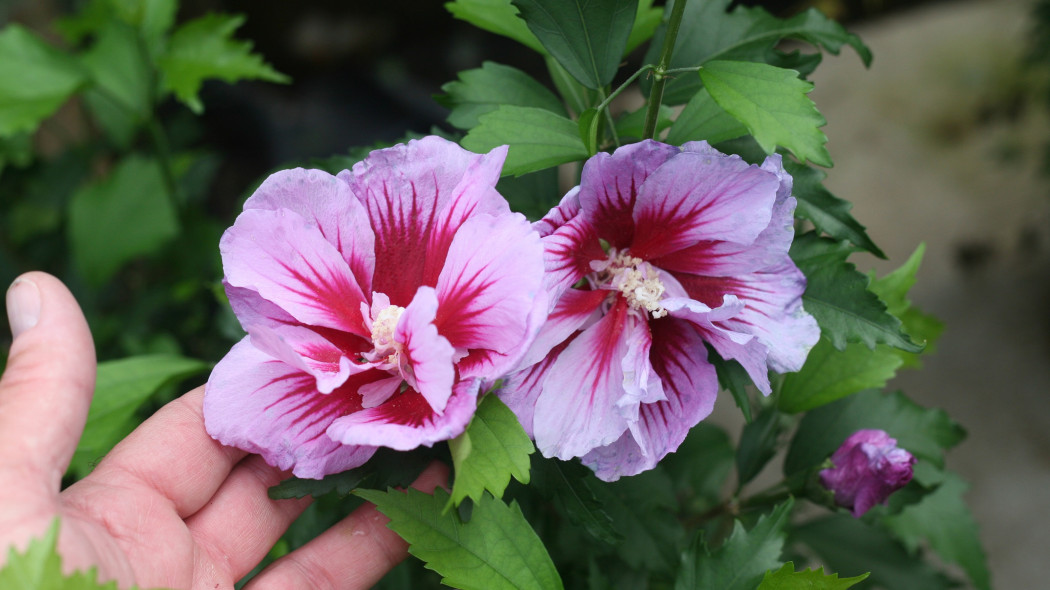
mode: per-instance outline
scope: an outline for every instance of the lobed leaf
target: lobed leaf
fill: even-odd
[[[825,574],[822,567],[815,570],[805,570],[796,572],[792,562],[788,562],[775,572],[768,571],[756,590],[845,590],[866,579],[870,574],[866,573],[855,577],[839,579],[837,574]]]
[[[546,54],[544,47],[522,19],[518,17],[518,9],[512,4],[511,0],[456,0],[452,2],[447,2],[444,6],[455,18],[466,21],[481,29],[510,38],[542,54]]]
[[[783,430],[783,425],[780,420],[780,415],[774,406],[768,406],[754,420],[744,426],[736,455],[736,462],[739,485],[745,485],[758,475],[765,466],[775,455],[778,449],[778,442],[779,436]]]
[[[140,46],[139,35],[134,27],[114,18],[99,30],[95,44],[81,56],[82,62],[91,74],[95,87],[85,92],[85,99],[92,113],[109,135],[122,148],[129,147],[139,126],[149,117],[152,107],[152,65]]]
[[[689,141],[705,140],[713,144],[737,138],[748,134],[748,128],[716,103],[706,88],[701,88],[688,102],[679,114],[667,135],[667,142],[673,145],[680,145]]]
[[[832,162],[825,146],[828,138],[818,129],[827,123],[807,95],[814,85],[798,78],[797,72],[761,63],[737,61],[709,61],[701,68],[699,74],[711,96],[717,104],[743,124],[766,153],[773,153],[778,145],[788,149],[804,162],[808,160],[825,167],[832,167]]]
[[[480,68],[460,72],[457,80],[441,86],[446,95],[439,97],[440,102],[451,109],[447,122],[458,128],[468,130],[477,125],[479,116],[495,110],[501,105],[541,108],[565,116],[565,110],[560,100],[549,90],[529,75],[515,68],[493,62],[485,61]]]
[[[504,105],[479,117],[479,124],[470,130],[460,143],[463,147],[474,152],[483,153],[502,145],[510,145],[502,174],[518,176],[568,162],[585,159],[589,155],[580,135],[577,123],[567,118],[540,108]]]
[[[36,35],[20,25],[13,24],[0,31],[0,137],[10,137],[22,132],[33,132],[44,119],[51,115],[68,99],[88,82],[87,73],[74,58],[49,45]]]
[[[867,234],[865,228],[849,213],[853,205],[848,201],[836,197],[821,184],[827,173],[785,158],[784,163],[785,168],[793,177],[793,195],[797,200],[796,216],[807,219],[813,223],[816,229],[839,241],[845,240],[885,260],[885,254],[875,244]]]
[[[443,575],[442,583],[465,590],[490,590],[513,589],[557,590],[564,586],[544,546],[522,514],[516,502],[509,505],[487,495],[474,504],[470,522],[463,522],[456,511],[443,511],[449,499],[448,493],[438,487],[432,496],[411,488],[405,493],[394,491],[358,490],[355,494],[373,503],[391,520],[388,526],[409,543],[409,552],[426,563],[426,567]]]
[[[610,544],[617,544],[625,538],[616,528],[603,503],[595,495],[594,487],[601,485],[591,471],[577,462],[569,462],[543,458],[538,455],[533,455],[532,475],[535,489],[545,497],[553,500],[556,509],[567,517],[570,521],[584,529],[597,540]]]
[[[900,267],[882,278],[877,278],[871,272],[869,289],[887,304],[887,311],[900,319],[904,330],[909,334],[925,343],[922,355],[933,353],[936,341],[943,331],[945,325],[936,318],[921,311],[913,306],[907,295],[916,280],[916,275],[921,264],[925,250],[925,244],[920,244],[906,262]],[[899,350],[895,350],[903,362],[902,366],[907,368],[920,366],[919,354]]]
[[[529,483],[530,461],[529,456],[535,451],[535,447],[513,412],[496,395],[486,395],[482,400],[465,432],[450,442],[455,475],[450,502],[457,506],[467,497],[479,503],[487,490],[496,498],[501,498],[512,477],[525,485]]]
[[[790,413],[797,413],[819,407],[865,389],[881,389],[895,374],[904,361],[897,350],[881,344],[871,350],[860,344],[848,344],[843,350],[837,350],[828,339],[821,339],[810,352],[802,369],[798,372],[785,375],[778,400],[778,409]]]
[[[97,570],[93,567],[85,572],[80,570],[67,574],[63,574],[62,559],[57,550],[59,522],[57,517],[43,538],[31,539],[25,551],[19,552],[13,547],[8,548],[6,563],[0,569],[0,588],[7,590],[36,590],[40,589],[81,590],[117,590],[116,581],[101,583],[97,580]]]
[[[674,571],[680,541],[686,536],[683,524],[674,516],[677,505],[673,482],[661,466],[654,469],[594,488],[595,493],[612,519],[614,526],[625,540],[618,546],[618,556],[631,568],[669,573]]]

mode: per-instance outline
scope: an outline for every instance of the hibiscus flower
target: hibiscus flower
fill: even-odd
[[[718,388],[716,371],[708,359],[707,345],[723,358],[738,361],[763,393],[770,393],[768,371],[798,371],[820,334],[816,323],[801,307],[805,278],[787,255],[793,235],[792,180],[776,154],[759,165],[749,165],[739,157],[722,154],[704,142],[688,143],[680,148],[649,140],[593,156],[584,166],[581,183],[535,226],[543,237],[548,284],[555,306],[522,365],[526,368],[508,378],[500,396],[516,412],[544,455],[564,459],[579,457],[602,479],[613,480],[649,469],[681,444],[689,430],[711,412]]]
[[[220,442],[262,455],[271,464],[302,477],[317,478],[364,464],[380,445],[404,451],[458,436],[471,419],[482,383],[498,378],[519,362],[546,316],[547,296],[543,284],[543,245],[523,215],[513,214],[495,188],[506,154],[505,146],[484,155],[473,154],[444,139],[429,137],[379,151],[337,176],[316,170],[293,169],[271,175],[245,203],[244,210],[220,241],[227,296],[247,335],[217,364],[206,386],[204,410],[207,431]]]

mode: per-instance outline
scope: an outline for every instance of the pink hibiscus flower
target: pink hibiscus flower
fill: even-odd
[[[204,404],[207,431],[220,442],[262,455],[267,462],[302,477],[317,478],[364,464],[380,445],[404,451],[458,436],[470,422],[482,382],[498,378],[519,363],[547,314],[547,297],[543,282],[543,245],[523,215],[513,214],[495,188],[506,153],[505,147],[480,156],[434,136],[376,152],[337,177],[318,170],[288,170],[271,175],[254,193],[220,243],[227,293],[234,311],[248,335],[218,363],[207,383]]]
[[[649,140],[595,156],[584,165],[581,184],[535,226],[544,237],[547,283],[555,306],[518,372],[507,380],[500,395],[517,414],[545,456],[566,459],[579,456],[601,479],[610,480],[647,470],[680,445],[688,431],[711,412],[719,385],[714,367],[707,361],[707,344],[723,358],[739,361],[763,393],[770,393],[768,371],[798,371],[819,336],[819,327],[800,305],[806,279],[787,255],[793,236],[795,199],[791,197],[791,177],[782,168],[780,156],[770,156],[760,167],[717,151],[704,142],[689,143],[680,148]]]

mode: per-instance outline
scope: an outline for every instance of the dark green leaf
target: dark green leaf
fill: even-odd
[[[558,176],[558,171],[556,167],[546,169],[516,177],[512,176],[503,176],[497,184],[497,191],[506,198],[512,210],[525,214],[529,219],[535,221],[543,217],[556,204],[559,193]]]
[[[449,123],[461,129],[468,130],[478,124],[478,116],[497,109],[501,105],[510,105],[541,108],[560,115],[566,115],[565,110],[560,100],[549,90],[530,76],[518,69],[492,62],[484,62],[481,68],[459,72],[459,80],[445,84],[441,89],[447,94],[439,98],[442,103],[451,109],[448,119]]]
[[[574,78],[555,60],[548,56],[545,61],[552,80],[559,93],[573,112],[578,115],[601,103],[598,92],[581,84]]]
[[[455,476],[450,501],[458,506],[467,496],[478,503],[486,490],[497,498],[501,498],[512,477],[525,485],[529,482],[530,461],[529,457],[536,449],[514,413],[495,395],[486,395],[482,400],[465,432],[450,442]]]
[[[115,19],[109,21],[99,32],[95,44],[81,57],[96,86],[84,95],[93,114],[119,146],[126,149],[131,143],[137,128],[150,114],[152,108],[151,99],[151,66],[140,43],[138,33],[132,26]]]
[[[244,23],[244,16],[210,14],[182,24],[173,34],[167,50],[158,60],[165,89],[174,92],[177,98],[197,114],[204,110],[198,95],[201,85],[205,79],[221,79],[230,83],[247,79],[257,79],[284,84],[290,79],[264,62],[262,56],[252,53],[252,43],[233,39],[232,34]]]
[[[885,304],[868,289],[869,279],[846,260],[853,249],[842,244],[807,233],[796,237],[791,247],[791,256],[807,278],[807,287],[803,299],[805,310],[814,316],[820,326],[823,335],[839,350],[844,349],[847,342],[861,342],[873,349],[879,342],[910,352],[918,352],[923,349],[902,332],[900,320],[887,312]]]
[[[731,535],[722,546],[712,552],[705,545],[699,536],[690,548],[683,554],[682,565],[675,582],[674,590],[700,590],[709,588],[723,590],[753,590],[759,583],[766,571],[780,566],[785,534],[793,502],[789,500],[774,509],[772,513],[762,516],[750,530],[746,531],[740,522],[736,521]]]
[[[90,0],[73,16],[61,19],[55,25],[61,34],[73,44],[79,43],[88,35],[103,31],[111,22],[118,21],[131,26],[137,30],[145,44],[145,48],[152,59],[158,57],[164,47],[167,35],[175,21],[177,6],[177,0]]]
[[[822,567],[816,570],[803,570],[796,573],[793,562],[785,563],[777,572],[767,572],[756,590],[845,590],[866,579],[869,574],[865,574],[850,578],[839,579],[837,574],[825,574]]]
[[[688,141],[705,140],[712,144],[718,143],[745,135],[749,132],[744,125],[715,102],[706,88],[701,88],[689,101],[680,113],[667,135],[667,142],[673,145],[680,145]]]
[[[62,559],[57,550],[59,523],[57,518],[42,539],[32,539],[24,551],[18,551],[13,547],[7,549],[6,563],[0,569],[0,588],[10,590],[117,590],[116,581],[98,582],[96,568],[92,567],[87,572],[78,571],[68,574],[63,574]]]
[[[644,134],[644,128],[647,111],[647,107],[642,107],[634,111],[623,115],[618,118],[615,123],[617,135],[621,138],[630,138],[641,139]],[[673,109],[665,105],[661,105],[658,112],[655,133],[657,138],[666,129],[672,125]]]
[[[727,433],[719,427],[703,422],[692,429],[685,440],[676,451],[663,459],[660,463],[675,480],[677,490],[692,495],[694,499],[692,510],[697,511],[706,510],[718,503],[724,485],[734,464],[735,451]]]
[[[944,480],[936,490],[922,498],[918,503],[907,506],[898,514],[884,518],[883,523],[896,537],[902,541],[910,552],[915,553],[924,540],[945,562],[959,564],[963,569],[978,590],[991,590],[990,577],[984,552],[981,546],[977,524],[963,499],[963,495],[969,486],[955,474],[948,473]]]
[[[290,478],[270,488],[267,493],[271,499],[301,498],[308,495],[316,498],[332,492],[340,496],[344,496],[361,487],[384,489],[388,487],[408,487],[434,459],[436,454],[430,449],[422,448],[409,452],[397,451],[384,447],[377,450],[371,459],[360,467],[339,473],[328,475],[321,479],[310,479]]]
[[[741,410],[746,422],[750,423],[752,419],[752,411],[751,402],[747,388],[752,384],[752,380],[743,367],[735,360],[724,360],[709,347],[708,352],[708,359],[715,367],[720,387],[724,390],[728,390],[733,397],[736,404]]]
[[[943,451],[959,443],[965,436],[965,431],[942,410],[922,408],[900,393],[884,394],[875,391],[865,391],[810,411],[801,421],[785,458],[784,473],[789,475],[818,465],[839,447],[848,436],[859,429],[881,429],[897,440],[899,445],[918,457],[939,466],[943,464]]]
[[[631,33],[638,8],[638,0],[605,0],[601,2],[590,2],[583,0],[513,0],[513,4],[518,8],[529,29],[541,42],[549,54],[557,60],[580,83],[592,89],[597,89],[611,82],[618,68]]]
[[[156,160],[138,156],[129,156],[121,161],[107,178],[84,187],[74,194],[69,205],[69,237],[74,263],[86,280],[94,284],[102,284],[124,264],[134,258],[154,252],[178,233],[178,223],[175,210],[171,203],[160,165]]]
[[[573,121],[543,109],[503,105],[494,111],[481,116],[479,125],[470,130],[461,142],[462,147],[475,152],[484,153],[498,146],[509,144],[510,148],[503,170],[502,175],[520,175],[572,161],[585,159],[589,155],[579,133],[578,125]]]
[[[651,39],[661,22],[663,11],[661,7],[652,7],[653,0],[639,0],[633,26],[630,33],[624,52],[625,56],[643,43]]]
[[[698,73],[716,103],[748,128],[749,132],[767,153],[773,153],[778,145],[788,149],[804,162],[808,160],[829,168],[833,164],[825,146],[828,138],[818,129],[827,123],[807,95],[814,85],[798,78],[796,72],[761,63],[732,61],[709,61]]]
[[[32,140],[32,135],[27,132],[22,132],[9,137],[0,137],[0,175],[6,166],[11,165],[18,168],[22,168],[29,165],[33,161]]]
[[[853,204],[833,195],[823,187],[822,182],[826,176],[825,172],[793,161],[785,158],[784,167],[793,177],[793,194],[797,199],[796,216],[810,220],[818,230],[827,234],[836,240],[845,240],[885,260],[885,255],[874,243],[867,234],[864,226],[857,222],[850,213]]]
[[[358,490],[356,494],[373,503],[392,521],[387,525],[408,542],[411,554],[426,562],[426,566],[442,575],[444,584],[465,590],[533,589],[538,590],[554,590],[562,588],[562,582],[544,546],[522,514],[516,502],[508,505],[487,495],[474,505],[470,522],[462,523],[456,511],[442,511],[450,496],[439,487],[432,496],[411,488],[406,493],[395,491]]]
[[[602,120],[602,113],[593,108],[585,110],[580,116],[578,122],[580,136],[589,155],[597,153],[598,135]]]
[[[624,538],[624,542],[618,547],[618,555],[629,567],[669,573],[674,571],[680,541],[685,537],[685,530],[675,515],[677,504],[673,482],[659,465],[658,468],[594,488],[596,495],[612,518],[614,526]]]
[[[812,409],[837,400],[859,391],[867,389],[881,389],[894,375],[903,362],[897,350],[884,345],[878,345],[872,350],[860,344],[849,344],[842,350],[838,350],[826,339],[822,338],[810,352],[804,365],[800,371],[785,375],[777,405],[783,412],[794,413]]]
[[[206,371],[210,366],[203,361],[170,355],[148,355],[99,363],[94,394],[83,433],[69,468],[71,472],[83,476],[90,472],[94,462],[103,456],[139,423],[134,417],[136,410],[163,386]]]
[[[0,137],[8,137],[21,132],[34,131],[41,122],[52,114],[75,92],[87,82],[87,74],[75,59],[49,45],[27,29],[13,23],[0,32]]]
[[[455,18],[469,22],[475,26],[484,30],[510,38],[540,53],[545,54],[543,46],[522,19],[518,17],[518,9],[512,5],[511,0],[456,0],[443,5]]]
[[[753,479],[776,453],[778,439],[783,429],[779,413],[774,405],[764,408],[755,419],[744,427],[737,451],[736,460],[739,481],[739,485],[744,485]]]
[[[877,586],[892,590],[944,590],[956,586],[949,579],[932,568],[919,557],[910,555],[896,542],[883,531],[867,525],[862,521],[846,515],[836,515],[805,523],[792,531],[792,540],[801,541],[814,550],[828,567],[844,575],[860,575],[870,570],[870,576],[859,587],[867,588]]]
[[[534,487],[539,493],[553,501],[557,510],[566,516],[574,523],[582,527],[596,539],[609,544],[616,544],[622,541],[623,537],[616,529],[602,502],[595,495],[594,487],[601,485],[590,470],[576,462],[568,462],[552,459],[544,459],[537,454],[533,456],[533,477]]]

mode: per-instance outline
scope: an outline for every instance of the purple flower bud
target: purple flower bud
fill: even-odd
[[[876,504],[884,502],[895,491],[905,486],[912,478],[915,459],[909,452],[896,446],[897,441],[881,430],[858,430],[849,437],[831,457],[833,467],[819,472],[823,485],[833,492],[835,501],[840,506],[851,509],[854,516],[858,518]]]

